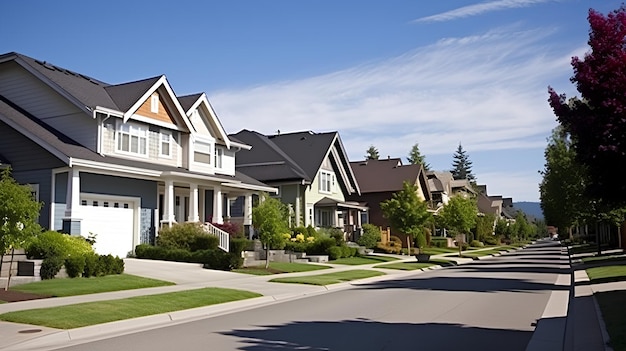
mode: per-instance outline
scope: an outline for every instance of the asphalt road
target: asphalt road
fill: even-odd
[[[560,274],[569,274],[567,261],[560,258],[560,245],[544,242],[523,250],[465,265],[420,273],[397,280],[390,280],[359,285],[351,288],[274,304],[262,307],[72,346],[58,350],[186,350],[311,350],[525,350],[532,336],[535,322],[541,318],[552,291],[568,288],[554,284]]]

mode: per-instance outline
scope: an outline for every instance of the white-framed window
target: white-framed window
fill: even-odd
[[[118,125],[117,134],[117,151],[134,154],[143,155],[147,155],[148,133],[148,127],[132,123],[123,123]]]
[[[215,162],[214,164],[216,168],[222,168],[222,158],[223,160],[224,151],[222,148],[216,147],[215,150]]]
[[[212,145],[208,143],[199,142],[195,142],[194,147],[194,161],[200,163],[211,164],[212,152],[211,154],[212,146],[211,148]]]
[[[151,105],[150,109],[152,113],[158,113],[159,111],[159,97],[158,93],[153,93],[151,97]]]
[[[159,146],[159,155],[162,156],[167,157],[171,157],[172,155],[172,132],[167,130],[161,130],[160,132],[159,139],[160,137]]]
[[[320,171],[319,187],[319,191],[322,192],[327,193],[331,193],[333,188],[334,182],[334,176],[335,175],[330,172],[326,171]]]

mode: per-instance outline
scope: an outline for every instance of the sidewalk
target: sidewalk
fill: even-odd
[[[209,287],[231,288],[261,293],[262,297],[187,310],[68,330],[64,330],[5,322],[0,322],[0,350],[37,350],[46,345],[65,342],[71,340],[118,335],[152,328],[168,323],[180,323],[212,315],[246,309],[281,301],[324,293],[333,290],[344,289],[354,285],[396,278],[418,272],[389,269],[373,268],[383,262],[357,266],[325,264],[333,267],[328,270],[291,273],[283,273],[281,277],[324,274],[330,271],[343,271],[357,269],[371,269],[386,273],[386,275],[357,281],[323,286],[296,284],[277,284],[268,282],[273,276],[257,276],[239,273],[203,269],[199,264],[131,259],[125,259],[125,273],[174,282],[178,285],[161,287],[120,291],[95,294],[0,304],[0,313],[30,309],[52,307],[88,302],[109,300]],[[468,263],[475,260],[467,258],[445,257],[460,264]],[[392,255],[385,255],[397,257],[400,261],[415,261],[414,256]],[[444,254],[431,256],[432,259],[443,258]],[[435,266],[423,270],[442,268]],[[482,259],[498,255],[483,256]]]

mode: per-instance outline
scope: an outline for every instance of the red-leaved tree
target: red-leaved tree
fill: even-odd
[[[559,122],[572,136],[577,157],[580,163],[588,167],[590,178],[586,190],[590,197],[609,206],[620,206],[626,204],[626,184],[622,170],[626,162],[626,9],[624,5],[605,16],[592,9],[589,10],[588,20],[590,25],[589,39],[588,43],[591,49],[582,60],[574,56],[571,63],[575,74],[570,80],[575,84],[581,96],[569,99],[564,95],[558,95],[550,86],[549,91],[549,102]]]

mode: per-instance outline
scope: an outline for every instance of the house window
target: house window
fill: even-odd
[[[170,131],[165,130],[161,130],[160,135],[160,152],[159,150],[160,156],[171,157],[172,134]]]
[[[222,168],[222,161],[224,150],[221,148],[217,148],[216,146],[215,153],[215,167],[218,168]]]
[[[330,210],[326,209],[317,209],[316,212],[317,216],[316,221],[318,226],[323,227],[331,227],[333,224],[332,216],[332,212]]]
[[[118,139],[117,146],[118,151],[126,152],[134,154],[147,155],[148,127],[129,123],[124,123],[119,125],[117,136]]]
[[[159,111],[159,95],[156,93],[154,93],[151,97],[151,112],[154,113],[158,113]]]
[[[332,189],[332,185],[334,184],[334,179],[333,181],[334,176],[333,174],[327,171],[320,171],[319,187],[319,191],[322,192],[327,193],[331,193]]]
[[[194,161],[197,162],[202,163],[211,164],[211,144],[206,143],[196,142],[195,144],[194,157]]]

